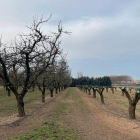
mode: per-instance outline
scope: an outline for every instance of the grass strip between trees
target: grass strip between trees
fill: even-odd
[[[66,122],[62,121],[61,120],[61,115],[68,115],[71,111],[68,107],[69,104],[64,102],[61,102],[60,106],[55,110],[54,114],[50,114],[49,116],[51,117],[51,121],[48,121],[43,124],[43,126],[37,128],[32,131],[28,134],[26,135],[22,135],[14,138],[8,139],[6,140],[77,140],[77,135],[75,130],[73,129],[65,129],[64,124]],[[64,95],[62,99],[63,100],[67,100],[70,95],[73,89],[71,88],[70,87]]]
[[[34,131],[33,131],[28,134],[24,136],[25,135],[21,135],[21,136],[10,139],[7,140],[77,140],[77,139],[73,134],[73,130],[67,130],[69,131],[64,130],[63,124],[54,122],[45,122],[43,126],[39,128],[34,129]]]
[[[4,88],[0,88],[0,113],[10,112],[8,113],[12,114],[17,113],[17,103],[15,99],[15,97],[11,91],[11,96],[9,97],[8,98],[7,93],[5,89]],[[42,98],[41,96],[41,92],[37,90],[39,89],[34,89],[36,90],[34,92],[30,91],[27,93],[24,99],[25,107],[25,109],[30,109],[34,108],[35,102],[40,100],[40,103]],[[50,95],[49,94],[49,90],[46,90],[46,96]]]

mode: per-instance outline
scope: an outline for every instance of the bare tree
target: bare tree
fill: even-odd
[[[71,73],[69,71],[67,63],[65,58],[63,56],[57,63],[56,59],[53,64],[49,67],[47,71],[44,72],[42,77],[39,77],[38,83],[37,84],[39,88],[42,93],[42,102],[45,102],[45,88],[49,89],[50,91],[50,97],[53,97],[53,92],[55,88],[56,90],[56,95],[58,92],[59,85],[62,89],[64,86],[64,89],[71,84]]]
[[[25,115],[24,107],[24,103],[23,99],[25,95],[28,91],[34,84],[39,76],[52,64],[55,58],[61,51],[59,46],[61,42],[59,39],[62,33],[67,33],[69,32],[64,32],[60,22],[58,28],[58,33],[53,33],[50,35],[44,35],[42,31],[40,29],[40,25],[43,23],[47,22],[51,17],[50,15],[49,19],[45,20],[42,18],[40,18],[39,22],[37,17],[34,18],[33,22],[34,23],[29,26],[26,27],[30,30],[30,34],[22,34],[24,33],[19,34],[20,38],[20,42],[16,40],[8,49],[7,45],[2,44],[2,42],[0,42],[0,46],[4,48],[1,52],[0,55],[0,77],[12,91],[16,97],[18,109],[18,116],[21,117]],[[22,73],[22,75],[19,75],[23,78],[22,80],[21,87],[22,89],[20,93],[18,89],[17,88],[17,80],[16,73]],[[9,71],[13,71],[12,72],[15,76],[15,83],[13,83],[9,74]],[[46,60],[44,62],[43,59],[45,56]],[[43,68],[42,70],[42,66],[43,64]]]
[[[129,104],[129,109],[128,110],[130,119],[136,119],[135,114],[136,106],[138,102],[140,99],[140,94],[139,90],[136,90],[136,92],[134,98],[132,98],[125,87],[122,87],[121,89],[125,94],[128,100]]]
[[[90,96],[91,94],[91,92],[90,91],[92,87],[90,86],[87,87],[89,94]]]
[[[114,87],[110,87],[111,90],[114,95]]]
[[[77,77],[79,78],[83,77],[83,73],[81,72],[77,72]]]
[[[92,86],[93,94],[93,98],[96,98],[96,87]]]
[[[56,82],[55,82],[57,86],[58,87],[62,89],[66,89],[66,87],[68,87],[71,83],[72,82],[71,79],[71,70],[70,72],[69,67],[66,59],[64,55],[58,63],[58,65],[56,73]]]
[[[106,90],[107,94],[108,93],[108,89],[109,87],[107,85]]]
[[[101,88],[96,88],[96,89],[99,94],[101,99],[101,103],[104,104],[104,96],[103,95],[104,87],[99,87]]]

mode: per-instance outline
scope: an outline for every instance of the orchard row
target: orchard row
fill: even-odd
[[[135,114],[136,106],[138,102],[140,99],[140,87],[135,88],[127,87],[129,88],[123,87],[118,87],[120,88],[122,92],[122,96],[124,96],[124,94],[125,94],[128,100],[129,104],[128,113],[129,111],[129,118],[132,119],[136,119]],[[91,89],[93,92],[93,98],[96,98],[96,92],[98,92],[100,96],[101,102],[103,104],[105,104],[104,99],[103,92],[106,88],[106,92],[108,92],[108,89],[112,89],[111,90],[114,95],[114,91],[118,90],[117,89],[117,87],[105,87],[91,86],[77,85],[78,88],[83,91],[87,93],[87,91],[90,96],[91,94]],[[131,94],[131,90],[134,89],[135,91],[134,98]]]

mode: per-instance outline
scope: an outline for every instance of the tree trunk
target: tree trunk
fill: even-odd
[[[33,85],[32,90],[33,93],[35,88],[35,87]]]
[[[61,87],[61,91],[63,91],[63,87]]]
[[[64,91],[66,88],[66,86],[64,86]]]
[[[54,88],[56,89],[56,94],[58,94],[58,88]]]
[[[93,98],[96,98],[96,90],[93,90]]]
[[[136,105],[129,105],[129,115],[130,119],[137,119],[135,117],[135,113]]]
[[[124,91],[122,91],[122,96],[124,96]]]
[[[101,102],[103,105],[104,103],[104,98],[102,93],[100,94]]]
[[[89,88],[88,92],[89,90],[89,95],[91,95],[90,90]]]
[[[8,87],[7,91],[8,89],[8,96],[11,96],[10,89]]]
[[[60,93],[61,89],[59,86],[59,91]]]
[[[39,92],[40,90],[40,88],[38,87]]]
[[[53,91],[54,90],[50,89],[50,97],[53,97]]]
[[[43,90],[42,95],[42,103],[45,103],[45,92]]]
[[[108,88],[106,88],[106,92],[108,93]]]
[[[110,89],[112,90],[112,93],[114,93],[114,89]]]
[[[18,113],[18,117],[22,117],[25,116],[24,107],[23,97],[20,95],[19,95],[16,97],[17,101]]]

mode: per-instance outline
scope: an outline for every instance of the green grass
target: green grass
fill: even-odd
[[[126,108],[128,108],[128,104],[125,104],[127,103],[120,100],[113,100],[111,101],[117,104],[119,104],[125,107]]]
[[[76,106],[78,106],[82,112],[84,110],[86,109],[87,111],[88,109],[85,105],[80,96],[77,96],[77,94],[75,90],[76,90],[76,88],[72,88],[71,86],[70,91],[71,95],[73,100],[76,101]]]
[[[82,111],[86,109],[87,111],[86,105],[85,107],[84,103],[80,97],[75,98],[76,102],[77,100],[76,107],[77,105],[80,109]]]
[[[59,123],[51,122],[46,122],[42,127],[34,129],[35,130],[26,135],[21,135],[21,136],[10,139],[7,140],[77,140],[75,132],[74,133],[73,129],[69,130],[65,130],[63,124]]]
[[[11,92],[11,96],[10,97],[7,95],[7,91],[3,88],[0,88],[0,113],[16,113],[17,111],[17,103],[15,95]],[[42,98],[41,96],[41,92],[36,89],[34,90],[36,91],[32,92],[30,91],[26,93],[25,97],[24,98],[25,109],[28,108],[34,108],[34,102],[38,100],[40,100],[40,103]],[[47,89],[46,91],[46,95],[49,95],[49,91]]]
[[[130,107],[129,106],[129,105],[128,101],[115,100],[117,99],[114,100],[105,96],[103,97],[108,100],[110,102],[112,102],[122,106],[126,108]],[[140,109],[137,109],[136,107],[136,111],[140,112]],[[131,94],[132,94],[132,93],[131,92]],[[134,94],[135,94],[135,93],[134,92]],[[121,94],[120,93],[120,95],[121,95]],[[117,98],[117,97],[116,96],[116,98]]]
[[[63,100],[64,100],[68,99],[71,94],[73,93],[74,89],[70,87],[64,95]]]
[[[68,107],[69,104],[67,103],[62,102],[59,107],[55,110],[55,113],[51,114],[48,115],[51,116],[54,121],[61,121],[61,115],[68,115],[71,111]]]
[[[65,115],[69,113],[70,113],[70,111],[67,106],[68,106],[68,103],[61,103],[60,107],[56,110],[56,112],[59,116],[61,114]]]
[[[51,121],[44,123],[44,125],[35,129],[28,134],[26,135],[21,135],[21,136],[9,139],[7,140],[77,140],[78,135],[77,134],[75,130],[73,129],[66,130],[64,127],[64,123],[66,123],[62,118],[61,120],[62,115],[67,115],[71,112],[69,108],[69,103],[64,102],[64,100],[68,99],[72,91],[72,89],[68,89],[68,90],[64,95],[62,99],[63,99],[61,103],[60,102],[60,106],[56,109],[54,113],[49,115],[51,117]]]
[[[127,108],[129,107],[128,103],[118,100],[111,100],[111,101],[124,107]],[[140,112],[140,109],[137,109],[136,107],[136,111]]]

